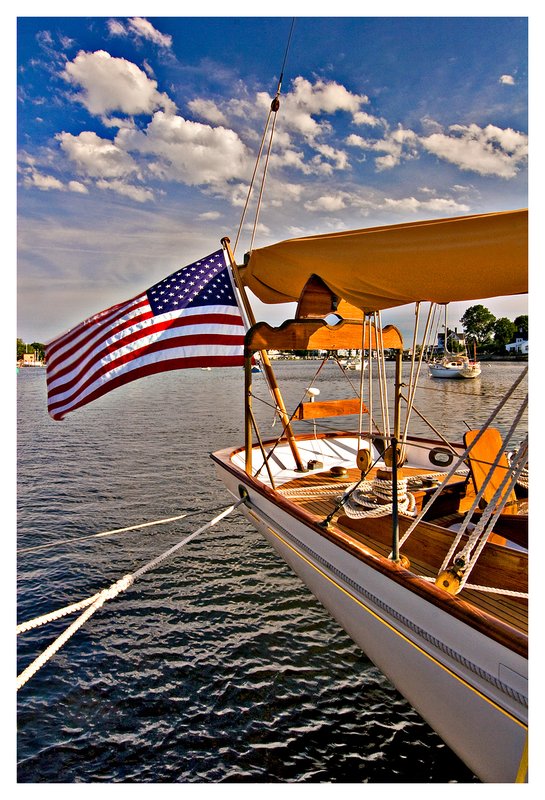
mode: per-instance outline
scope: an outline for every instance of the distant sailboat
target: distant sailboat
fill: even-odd
[[[470,360],[464,343],[464,351],[461,353],[452,353],[448,349],[447,307],[445,304],[445,328],[444,351],[442,357],[428,362],[429,376],[435,378],[460,379],[470,379],[478,377],[481,373],[481,365],[475,360]]]

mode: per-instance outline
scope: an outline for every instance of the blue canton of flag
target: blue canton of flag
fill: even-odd
[[[177,311],[192,306],[238,306],[221,250],[204,259],[196,262],[192,265],[184,268],[151,287],[147,293],[149,302],[154,314],[161,314],[173,311]]]

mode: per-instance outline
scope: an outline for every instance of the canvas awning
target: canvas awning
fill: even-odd
[[[513,211],[424,221],[292,239],[252,251],[248,264],[241,271],[242,282],[264,303],[281,303],[297,301],[308,279],[317,274],[337,296],[365,311],[385,309],[420,301],[443,303],[526,293],[528,289],[528,226],[527,209]]]

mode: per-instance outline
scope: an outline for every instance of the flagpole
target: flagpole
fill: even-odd
[[[262,366],[271,391],[275,400],[284,428],[288,442],[296,463],[296,467],[298,471],[306,472],[307,470],[302,461],[299,453],[289,417],[271,364],[266,350],[261,350],[260,354]],[[230,240],[227,236],[220,240],[228,256],[232,275],[242,303],[244,312],[250,328],[257,323],[248,299],[230,244]]]

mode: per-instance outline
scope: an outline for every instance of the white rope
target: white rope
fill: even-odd
[[[528,490],[529,486],[529,471],[528,466],[522,469],[517,482],[517,485],[524,489]],[[513,451],[508,453],[507,456],[510,465],[511,465],[518,452],[519,448],[518,447]]]
[[[363,323],[363,331],[365,331],[366,320],[367,318],[368,342],[368,347],[367,351],[368,357],[368,376],[368,391],[369,411],[368,428],[369,444],[372,440],[373,430],[375,416],[373,388],[373,366],[374,360],[372,356],[372,331],[371,318],[364,316]],[[362,359],[364,359],[364,355],[362,352]]]
[[[86,540],[94,538],[99,538],[130,531],[180,520],[190,515],[185,513],[176,516],[130,526],[87,535],[82,537],[74,537],[67,539],[30,547],[18,549],[17,553],[23,553],[32,552],[49,548]]]
[[[100,593],[97,599],[39,656],[17,677],[17,691],[21,688],[77,631],[107,600],[112,599],[131,585],[133,581],[131,575],[127,575]]]
[[[385,516],[393,512],[393,484],[391,480],[376,479],[364,482],[350,494],[344,505],[344,509],[347,516],[354,519]],[[400,514],[412,515],[416,506],[416,501],[414,495],[407,491],[407,478],[397,481],[396,488],[398,499],[398,510]]]
[[[383,430],[385,437],[389,438],[391,434],[388,401],[388,386],[386,378],[386,370],[384,344],[382,320],[380,310],[376,313],[376,323],[379,333],[379,337],[380,345],[378,353],[378,365],[380,393],[383,421]]]
[[[195,537],[221,520],[243,503],[245,499],[241,499],[235,504],[230,506],[210,521],[166,551],[131,574],[127,574],[109,587],[90,598],[79,603],[73,604],[73,610],[79,610],[82,603],[91,602],[84,612],[38,657],[17,677],[17,690],[23,686],[79,629],[106,601],[114,598],[121,592],[129,588],[134,582],[139,577],[162,562]],[[62,609],[58,612],[52,612],[49,616],[54,619],[64,615],[60,612],[69,613],[66,609]],[[21,625],[27,630],[34,627],[35,619]]]
[[[296,487],[288,489],[283,489],[281,486],[277,491],[284,496],[288,498],[297,499],[311,498],[331,494],[336,494],[354,485],[354,482],[341,482],[336,484],[327,484],[316,486],[300,487]]]
[[[464,588],[479,591],[481,591],[508,596],[516,597],[524,599],[528,599],[530,593],[491,587],[466,583]]]
[[[411,360],[411,367],[409,381],[409,390],[408,394],[406,415],[403,433],[401,439],[403,445],[407,443],[409,428],[409,423],[413,408],[420,375],[423,363],[424,345],[428,337],[432,312],[433,304],[430,304],[418,360],[415,373],[416,355],[416,338],[419,325],[420,309],[420,303],[418,303],[415,309],[416,317],[414,329],[414,337]]]
[[[474,514],[477,509],[494,472],[527,406],[528,398],[526,397],[520,408],[494,461],[491,465],[488,473],[474,499],[461,524],[457,535],[444,559],[440,571],[446,569],[468,526]],[[473,529],[466,544],[461,552],[456,557],[461,558],[465,561],[469,558],[473,549],[479,541],[484,527],[495,510],[500,498],[504,492],[504,500],[496,519],[507,500],[509,492],[503,491],[514,472],[506,472],[499,487],[484,513],[477,527]],[[517,462],[520,469],[526,465],[518,457]],[[479,438],[480,433],[475,439],[473,443]],[[527,449],[524,454],[527,455]]]
[[[83,609],[92,604],[99,597],[100,593],[96,594],[79,602],[77,602],[65,607],[25,622],[17,626],[16,631],[17,635],[41,626],[49,622]]]
[[[472,535],[473,539],[477,538],[475,534],[480,533],[481,537],[478,541],[474,553],[471,552],[471,548],[465,547],[460,555],[465,561],[467,554],[471,554],[470,558],[461,581],[459,591],[463,588],[487,541],[489,535],[496,523],[504,507],[508,496],[514,487],[518,476],[517,473],[526,464],[527,448],[522,448],[518,458],[518,464],[514,466],[514,471],[509,481],[509,474],[503,480],[494,495],[487,509],[483,514]],[[503,494],[503,502],[499,501]]]

